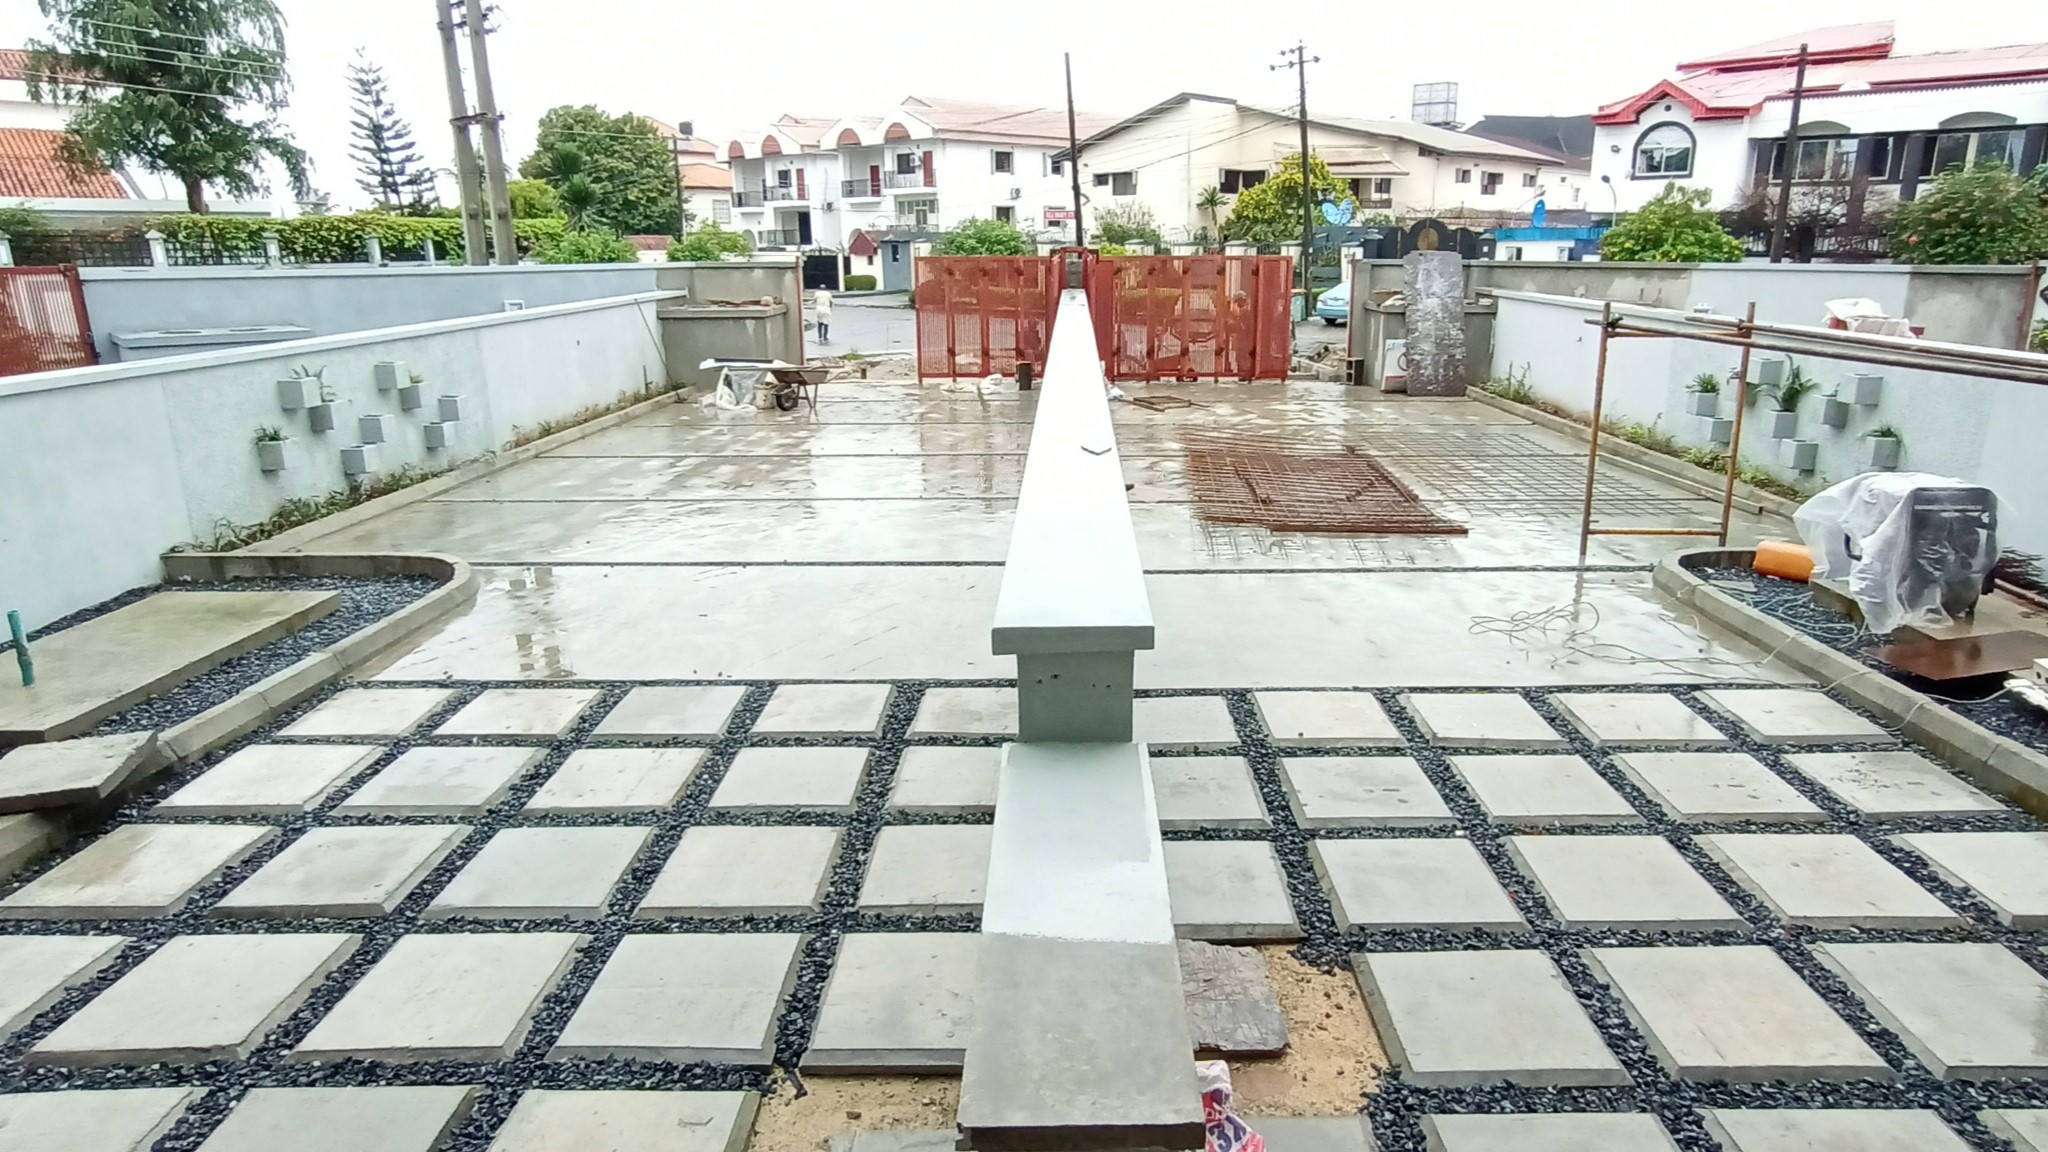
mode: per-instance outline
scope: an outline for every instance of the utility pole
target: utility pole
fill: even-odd
[[[486,181],[491,222],[491,235],[497,265],[514,265],[519,261],[506,181],[501,138],[501,117],[496,105],[488,61],[486,39],[487,32],[482,0],[464,0],[477,94],[478,109],[477,117],[482,133]]]
[[[1306,65],[1320,61],[1320,57],[1306,57],[1304,45],[1298,41],[1295,49],[1281,49],[1280,56],[1292,55],[1294,59],[1283,64],[1269,66],[1269,70],[1292,68],[1297,72],[1299,101],[1298,118],[1300,137],[1300,162],[1303,204],[1301,272],[1301,286],[1305,305],[1310,286],[1311,266],[1313,262],[1313,221],[1315,209],[1311,179],[1309,133],[1309,126],[1306,108]]]
[[[1803,87],[1808,61],[1808,45],[1802,43],[1799,49],[1790,113],[1790,120],[1785,147],[1785,173],[1778,199],[1776,218],[1773,225],[1769,256],[1770,263],[1781,262],[1784,252],[1793,181],[1797,171],[1799,143],[1798,138],[1803,96]]]
[[[1063,53],[1065,72],[1068,123],[1070,144],[1067,161],[1072,186],[1074,218],[1074,245],[1082,248],[1084,236],[1082,218],[1083,204],[1079,168],[1079,156],[1071,68],[1071,53]]]
[[[677,200],[676,213],[675,239],[681,240],[686,232],[684,189],[681,170],[683,151],[683,137],[680,128],[677,135],[670,140],[671,164],[674,175],[675,196]]]
[[[485,263],[485,233],[478,196],[479,176],[470,131],[471,118],[464,89],[451,0],[437,0],[438,20],[446,82],[449,96],[464,245],[464,263],[478,266]]]

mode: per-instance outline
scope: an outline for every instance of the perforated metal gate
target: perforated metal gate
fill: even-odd
[[[1083,256],[1098,349],[1110,379],[1124,381],[1219,379],[1278,380],[1287,377],[1293,332],[1289,312],[1293,261],[1283,256],[1103,257]],[[1064,253],[1046,257],[921,257],[914,274],[920,379],[1014,374],[1020,361],[1040,372],[1063,277]]]
[[[0,268],[0,377],[96,364],[84,297],[75,267]]]

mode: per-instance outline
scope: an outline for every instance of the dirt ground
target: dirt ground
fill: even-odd
[[[822,1152],[831,1137],[854,1129],[883,1130],[951,1129],[955,1125],[960,1085],[958,1077],[873,1076],[851,1077],[814,1076],[803,1079],[808,1094],[798,1099],[795,1083],[780,1076],[773,1093],[762,1098],[747,1152]]]

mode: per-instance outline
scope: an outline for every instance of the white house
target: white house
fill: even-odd
[[[840,154],[820,145],[834,121],[829,118],[782,115],[763,132],[745,135],[730,142],[726,153],[732,176],[731,200],[736,228],[746,233],[758,247],[843,247],[845,233],[838,217],[837,187],[840,170]]]
[[[1090,215],[1112,204],[1141,203],[1149,207],[1167,241],[1187,241],[1199,228],[1214,231],[1227,216],[1236,194],[1276,172],[1280,159],[1300,151],[1298,121],[1286,112],[1247,106],[1225,97],[1183,92],[1085,138],[1079,153]],[[1585,170],[1566,159],[1444,128],[1406,121],[1366,120],[1317,114],[1311,109],[1310,148],[1341,179],[1349,181],[1363,211],[1403,217],[1527,214],[1541,197],[1553,208],[1579,208],[1585,197]],[[1198,205],[1211,186],[1223,196],[1223,207],[1207,214]]]
[[[1793,184],[1846,188],[1851,212],[1859,215],[1866,197],[1910,199],[1931,176],[1957,164],[1997,159],[2026,174],[2039,166],[2048,137],[2048,43],[1896,56],[1892,23],[1880,22],[1809,31],[1679,64],[1675,75],[1595,113],[1593,209],[1636,210],[1671,182],[1709,188],[1718,207],[1733,206],[1766,181],[1783,178],[1798,49],[1809,51]]]

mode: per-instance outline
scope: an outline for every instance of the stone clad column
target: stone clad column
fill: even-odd
[[[1406,310],[1406,391],[1412,396],[1464,396],[1466,388],[1463,260],[1456,252],[1417,250],[1404,257]]]

